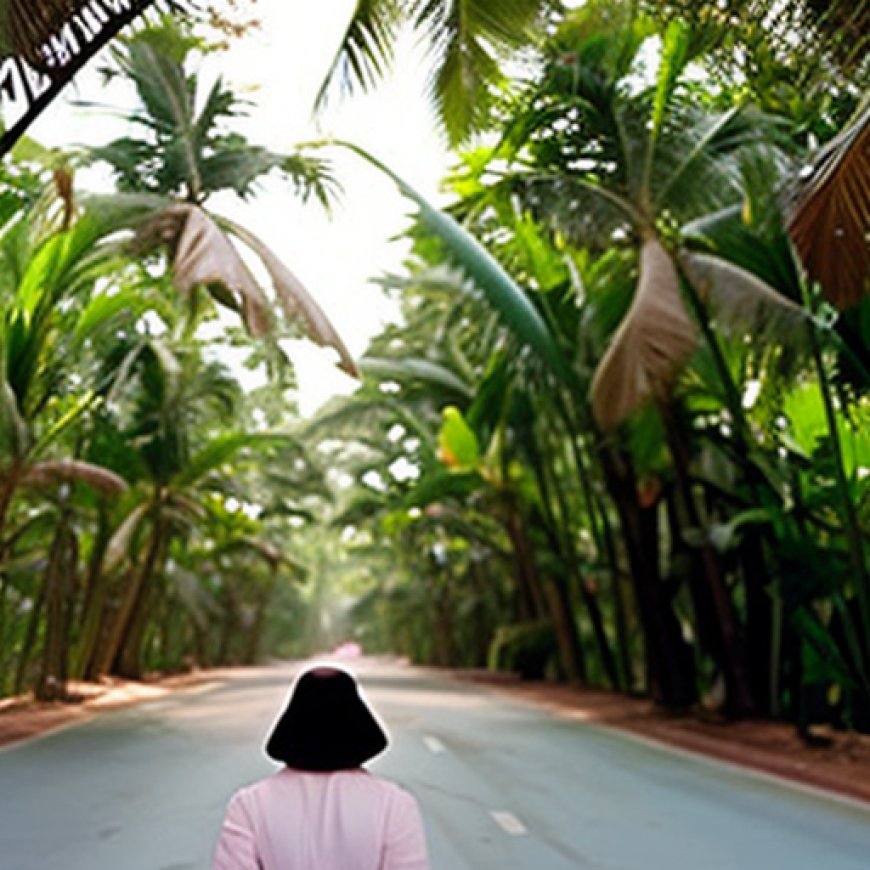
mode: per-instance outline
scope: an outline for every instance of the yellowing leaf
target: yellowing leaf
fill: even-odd
[[[439,456],[445,464],[453,470],[462,471],[472,470],[478,465],[480,458],[480,451],[477,438],[457,407],[449,406],[443,410],[443,422],[439,437]]]

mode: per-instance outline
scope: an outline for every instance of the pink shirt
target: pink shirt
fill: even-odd
[[[279,772],[237,792],[230,800],[214,856],[212,870],[428,870],[424,828],[417,803],[410,794],[391,782],[376,777],[361,768],[327,773],[306,772],[285,768]]]

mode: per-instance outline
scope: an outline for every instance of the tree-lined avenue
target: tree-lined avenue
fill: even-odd
[[[846,801],[831,799],[718,764],[662,749],[605,729],[518,702],[486,688],[388,662],[364,660],[354,666],[370,701],[385,721],[394,741],[389,751],[371,765],[374,772],[399,782],[414,793],[423,807],[434,870],[613,868],[735,868],[856,870],[865,866],[870,842],[870,810]],[[293,665],[277,665],[248,671],[109,715],[0,752],[0,867],[15,870],[206,870],[227,798],[234,789],[274,770],[261,751],[263,738],[283,702],[294,673]]]

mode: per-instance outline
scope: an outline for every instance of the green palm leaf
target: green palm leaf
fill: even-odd
[[[396,0],[356,0],[353,12],[337,52],[317,96],[316,105],[321,108],[326,102],[330,92],[336,85],[349,93],[359,86],[365,88],[371,86],[384,74],[392,59],[393,47],[402,17],[401,5]]]
[[[336,86],[350,93],[357,87],[368,88],[384,75],[393,58],[393,46],[403,24],[408,24],[421,34],[429,49],[432,68],[428,89],[451,141],[457,144],[478,128],[487,116],[492,99],[492,90],[502,82],[499,61],[505,53],[533,40],[543,11],[550,5],[546,0],[457,0],[415,0],[407,4],[394,0],[357,0],[347,29],[317,99],[317,106],[323,106],[327,96]]]
[[[437,209],[390,169],[363,149],[350,143],[342,142],[336,144],[349,149],[379,169],[392,179],[402,193],[418,206],[420,224],[442,242],[449,256],[474,282],[506,326],[545,363],[556,376],[563,379],[568,377],[568,367],[548,326],[526,294],[512,279],[497,260],[469,233],[450,216]]]
[[[125,559],[133,553],[133,541],[152,506],[149,500],[139,504],[129,513],[110,539],[105,552],[103,564],[103,570],[108,573],[118,567]]]
[[[273,433],[230,433],[215,437],[185,464],[184,468],[174,477],[174,483],[181,488],[193,484],[212,471],[231,460],[239,451],[260,445],[279,444],[287,441],[287,436]]]
[[[425,383],[429,389],[435,388],[453,398],[453,402],[458,399],[467,401],[472,398],[473,392],[469,385],[448,368],[428,360],[417,358],[391,359],[366,356],[360,362],[360,368],[364,374],[373,376],[381,380],[393,380],[401,383],[409,381]]]

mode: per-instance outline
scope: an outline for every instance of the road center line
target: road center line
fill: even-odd
[[[446,748],[442,742],[436,737],[427,735],[422,738],[425,745],[430,752],[434,754],[439,754],[445,752]]]
[[[507,811],[490,811],[490,814],[494,820],[504,832],[512,836],[522,836],[528,834],[528,831],[524,824],[513,814]]]

